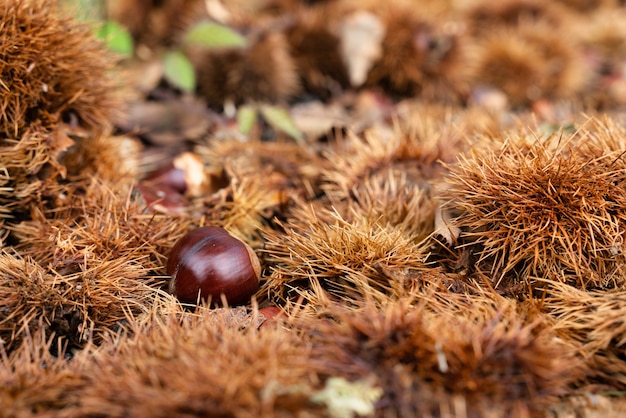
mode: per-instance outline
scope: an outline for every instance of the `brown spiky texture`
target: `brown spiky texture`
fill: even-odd
[[[463,135],[443,107],[428,113],[420,107],[406,110],[395,131],[369,131],[362,137],[351,135],[335,144],[326,151],[328,161],[319,166],[322,170],[321,199],[313,201],[300,200],[294,209],[286,214],[287,223],[281,223],[277,230],[267,230],[265,234],[268,241],[264,255],[273,271],[259,295],[282,298],[287,294],[299,293],[298,286],[311,290],[306,297],[310,300],[323,299],[319,293],[331,288],[330,292],[345,298],[369,296],[382,300],[395,292],[394,286],[401,282],[411,285],[419,282],[426,249],[422,243],[433,230],[435,205],[429,195],[430,182],[443,170],[441,160],[451,160],[464,145]],[[401,254],[407,254],[407,260],[393,258]],[[283,227],[287,233],[287,239],[283,235]],[[461,117],[459,124],[465,125]]]
[[[5,253],[0,262],[2,270],[1,285],[3,307],[1,335],[6,349],[11,350],[22,340],[26,326],[36,331],[41,324],[47,335],[54,334],[61,344],[74,348],[79,347],[94,334],[96,339],[123,320],[126,310],[141,311],[149,302],[156,289],[149,287],[150,281],[145,278],[146,272],[142,266],[123,260],[93,260],[90,264],[84,261],[77,272],[60,272],[44,268],[29,258],[25,258]],[[38,323],[39,318],[43,320],[43,324]]]
[[[380,23],[384,33],[380,45],[381,56],[373,59],[364,81],[365,85],[381,87],[391,93],[405,97],[419,94],[441,100],[456,100],[465,90],[463,69],[459,64],[462,60],[462,50],[457,34],[457,25],[453,24],[441,10],[447,7],[432,2],[417,10],[411,2],[399,1],[384,3],[369,1],[364,2],[344,1],[326,1],[298,11],[294,22],[286,32],[305,90],[325,99],[350,87],[349,57],[342,53],[342,26],[357,13],[365,11]]]
[[[269,30],[249,36],[249,45],[245,48],[238,49],[212,50],[197,48],[190,49],[190,57],[196,69],[199,93],[205,98],[210,106],[220,109],[227,103],[238,104],[254,102],[265,102],[280,103],[285,101],[298,92],[299,88],[298,76],[296,72],[296,65],[289,52],[289,47],[284,35],[276,31]]]
[[[126,184],[137,179],[139,167],[137,163],[141,147],[139,141],[129,138],[98,134],[94,135],[83,129],[62,122],[52,131],[45,130],[38,121],[30,125],[19,140],[6,139],[0,148],[0,165],[3,169],[0,181],[0,202],[4,211],[16,218],[27,216],[31,209],[47,205],[65,205],[61,200],[68,189],[80,187],[80,182],[93,175],[109,181],[116,181]]]
[[[626,25],[624,22],[624,16],[626,12],[622,9],[613,10],[609,9],[594,13],[590,17],[588,25],[582,27],[583,30],[581,36],[585,46],[600,54],[601,58],[608,61],[623,59],[626,55]]]
[[[20,0],[3,3],[0,7],[2,14],[0,21],[0,74],[2,81],[0,92],[0,164],[2,170],[0,201],[4,212],[14,223],[31,216],[31,212],[42,206],[64,205],[60,200],[70,187],[69,181],[97,173],[113,178],[132,173],[132,153],[122,153],[128,160],[121,167],[118,163],[120,155],[110,158],[118,149],[108,135],[114,118],[118,116],[122,98],[118,75],[114,71],[114,60],[103,45],[93,37],[93,27],[77,22],[63,13],[57,1]]]
[[[436,179],[444,170],[441,162],[452,162],[461,151],[467,147],[465,136],[482,131],[479,127],[473,126],[464,114],[452,115],[451,108],[443,106],[407,105],[399,113],[397,121],[393,129],[372,129],[361,135],[350,134],[343,140],[325,150],[326,157],[329,161],[328,167],[323,170],[323,188],[326,194],[337,199],[347,198],[353,188],[366,179],[380,175],[387,177],[389,172],[395,177],[405,177],[424,189],[428,189],[431,181]]]
[[[215,140],[197,147],[196,152],[203,160],[209,172],[219,174],[224,180],[222,185],[210,196],[202,198],[203,206],[202,212],[207,223],[216,223],[225,227],[241,238],[258,242],[260,238],[259,232],[273,216],[283,217],[294,199],[314,197],[318,191],[321,166],[325,163],[311,148],[302,146],[291,141],[263,142],[257,138],[245,142]]]
[[[260,171],[269,170],[287,177],[299,187],[310,188],[317,180],[324,161],[318,154],[319,150],[315,149],[313,145],[296,143],[292,139],[268,141],[264,141],[252,134],[250,139],[243,141],[238,141],[233,138],[220,138],[210,139],[200,144],[194,150],[202,159],[210,172],[225,170],[229,176],[238,177],[245,177],[262,176]]]
[[[571,99],[583,90],[591,74],[579,48],[572,37],[564,37],[562,33],[551,26],[536,24],[522,25],[515,29],[494,29],[487,35],[476,41],[472,49],[470,63],[472,84],[492,86],[502,90],[513,105],[524,105],[541,98],[556,99],[566,98]]]
[[[154,270],[158,270],[165,260],[164,251],[185,233],[178,229],[184,229],[191,220],[152,213],[127,184],[124,188],[119,184],[109,183],[96,178],[89,183],[82,184],[84,187],[65,196],[65,206],[46,211],[35,213],[32,220],[24,221],[12,227],[12,235],[16,241],[13,246],[21,253],[32,257],[44,265],[53,265],[62,264],[65,257],[70,259],[95,257],[101,259],[133,258]],[[51,247],[57,251],[50,251]]]
[[[463,156],[445,179],[443,195],[445,209],[456,214],[450,223],[462,231],[456,248],[461,251],[469,251],[477,269],[488,277],[494,286],[506,289],[520,284],[531,290],[533,286],[532,276],[567,282],[580,288],[613,286],[622,284],[623,244],[626,217],[624,184],[626,169],[621,142],[623,129],[609,120],[603,123],[593,119],[573,134],[560,132],[547,136],[526,131],[494,139],[495,148],[480,141],[473,153]]]
[[[128,136],[101,135],[92,137],[79,137],[76,146],[68,149],[62,156],[60,160],[67,171],[68,181],[80,185],[82,181],[96,178],[106,182],[119,184],[118,190],[125,190],[128,185],[136,183],[140,177],[142,168],[140,162],[143,147],[140,141],[136,138]]]
[[[0,357],[0,382],[3,388],[0,398],[5,412],[12,416],[98,416],[121,417],[215,416],[260,417],[292,416],[303,411],[326,417],[323,406],[309,400],[320,384],[310,364],[310,346],[306,341],[280,327],[268,327],[260,331],[251,325],[258,317],[240,310],[209,310],[201,307],[194,313],[186,312],[177,303],[164,299],[156,301],[151,311],[139,317],[128,316],[128,326],[106,340],[101,346],[89,345],[83,350],[74,354],[70,360],[54,357],[52,343],[40,332],[31,333],[19,349],[9,355],[4,351]]]
[[[245,177],[240,179],[232,178],[229,185],[215,194],[208,198],[204,199],[205,208],[203,214],[204,223],[220,226],[228,230],[237,237],[244,240],[254,248],[262,246],[260,231],[279,210],[284,201],[284,196],[280,193],[285,181],[281,176],[275,180],[268,178]]]
[[[45,329],[73,346],[80,346],[91,337],[96,340],[123,321],[127,312],[141,312],[151,305],[154,297],[164,286],[163,268],[169,250],[188,228],[189,221],[148,212],[143,203],[133,199],[129,188],[124,192],[113,189],[112,185],[94,180],[92,184],[74,194],[68,192],[64,202],[66,206],[45,212],[33,212],[33,218],[10,227],[14,253],[7,253],[4,258],[2,283],[4,306],[11,307],[3,316],[2,338],[9,342],[17,343],[25,323],[33,325],[35,318],[44,318]]]
[[[69,187],[69,181],[97,174],[112,180],[132,179],[135,170],[132,148],[138,148],[138,143],[131,141],[123,145],[107,135],[92,135],[85,130],[61,123],[52,131],[45,130],[38,121],[30,125],[19,140],[6,139],[0,149],[0,165],[3,169],[3,175],[0,181],[0,202],[8,217],[19,219],[28,215],[31,209],[47,204],[63,204],[58,200]],[[121,154],[125,156],[124,162],[119,164]]]
[[[352,189],[351,198],[342,205],[341,201],[332,202],[334,207],[341,212],[344,217],[351,222],[360,218],[376,220],[382,225],[388,225],[399,228],[414,237],[416,241],[422,240],[433,231],[434,204],[428,193],[405,176],[388,173],[366,179],[360,184]]]
[[[393,215],[381,216],[368,208],[355,209],[345,217],[334,210],[320,205],[307,207],[304,203],[301,208],[293,209],[291,221],[281,225],[285,232],[266,231],[266,257],[271,266],[271,274],[258,294],[280,299],[286,298],[310,289],[309,299],[324,299],[323,295],[315,294],[327,292],[348,302],[368,298],[384,302],[396,286],[412,286],[417,281],[408,273],[417,273],[425,268],[426,249],[420,240],[422,231],[413,229],[409,232],[405,229],[417,226],[405,224],[391,225],[387,223],[394,219]],[[403,210],[412,205],[420,206],[422,197],[418,193],[413,195],[414,201],[406,206],[400,204],[396,207]],[[409,214],[410,218],[420,220],[419,226],[427,223],[419,214]],[[396,283],[399,277],[411,277],[404,283]],[[398,214],[401,223],[407,219]],[[397,276],[388,272],[398,272]]]
[[[329,24],[330,17],[324,7],[301,11],[297,16],[296,22],[286,29],[285,33],[289,44],[304,91],[314,94],[322,99],[326,99],[340,92],[350,85],[347,69],[340,52],[340,40],[338,35]]]
[[[515,27],[521,24],[535,23],[540,22],[547,23],[552,26],[559,26],[563,23],[565,10],[557,6],[556,2],[546,2],[539,0],[505,0],[494,3],[488,0],[478,0],[470,3],[469,7],[467,7],[465,19],[468,25],[468,29],[473,35],[487,34],[495,28],[502,27]]]
[[[89,26],[78,23],[61,12],[56,1],[32,0],[5,1],[0,7],[0,75],[2,82],[0,93],[0,137],[21,140],[24,131],[33,123],[38,122],[46,130],[54,128],[64,118],[74,114],[85,127],[98,131],[109,126],[119,106],[115,93],[117,87],[113,71],[114,62],[102,43],[96,41]]]
[[[619,417],[626,415],[626,399],[618,396],[613,396],[609,393],[606,395],[595,394],[590,398],[584,395],[574,396],[565,399],[557,405],[552,405],[548,413],[555,417],[569,417],[578,415],[580,416],[591,417],[595,416],[602,417],[602,416]]]
[[[65,359],[58,357],[51,352],[62,352],[61,347],[55,347],[52,340],[46,337],[45,333],[40,331],[26,332],[26,337],[17,350],[10,354],[6,352],[5,347],[0,347],[0,381],[3,389],[0,393],[0,401],[3,406],[3,413],[7,416],[35,416],[46,417],[59,416],[58,412],[73,405],[68,400],[68,395],[84,386],[85,379],[79,374],[72,371]],[[42,329],[41,322],[38,328]]]
[[[454,23],[436,19],[436,16],[422,16],[413,5],[398,6],[394,3],[386,3],[379,6],[372,11],[380,16],[386,30],[382,43],[382,57],[373,64],[368,74],[366,85],[383,87],[390,92],[405,97],[420,95],[426,98],[440,101],[457,100],[465,91],[463,57],[464,52]]]
[[[625,372],[626,368],[622,357],[626,343],[626,326],[624,319],[626,312],[626,294],[623,288],[607,291],[584,291],[562,283],[547,283],[547,295],[543,300],[541,305],[543,310],[555,319],[552,328],[562,339],[573,341],[578,346],[582,356],[588,364],[589,372],[586,378],[588,384],[607,387],[611,389],[625,390],[626,386]]]
[[[326,151],[327,157],[330,163],[329,168],[323,171],[324,189],[327,195],[337,199],[349,196],[351,190],[365,180],[380,172],[385,173],[386,171],[399,173],[405,169],[400,158],[403,148],[409,148],[411,140],[405,141],[405,137],[393,134],[387,135],[373,131],[369,131],[361,135],[350,134],[346,139]],[[422,178],[418,162],[419,155],[414,154],[406,157],[408,167],[403,174],[418,183]],[[415,162],[414,167],[410,167],[411,156]]]
[[[58,169],[51,172],[53,177],[59,174],[60,166],[49,146],[50,135],[38,126],[34,126],[19,140],[5,139],[0,150],[0,167],[2,167],[2,176],[0,194],[0,201],[7,217],[28,207],[31,202],[39,202],[41,198],[41,192],[44,187],[45,179],[39,179],[35,176],[48,164]]]
[[[354,309],[332,304],[321,315],[329,315],[333,321],[320,319],[303,321],[305,334],[311,336],[314,360],[322,372],[331,376],[343,376],[350,380],[372,375],[385,392],[378,403],[378,416],[439,416],[452,409],[451,416],[473,417],[504,414],[523,417],[532,412],[537,413],[557,396],[568,392],[569,385],[581,372],[572,349],[556,340],[552,332],[536,323],[529,323],[517,314],[515,302],[499,298],[493,294],[476,295],[472,298],[446,292],[440,288],[435,292],[405,297],[381,307],[368,303]]]
[[[401,144],[396,153],[396,158],[402,161],[418,160],[417,166],[424,170],[431,168],[432,172],[423,174],[425,179],[434,179],[439,176],[441,168],[438,164],[452,162],[456,159],[457,155],[468,147],[468,137],[500,128],[499,124],[491,115],[483,114],[481,118],[473,109],[463,110],[445,105],[427,104],[423,102],[409,101],[398,105],[398,118],[396,130],[396,135],[400,137]]]
[[[615,8],[621,4],[618,0],[557,0],[558,3],[562,4],[568,8],[579,12],[586,13],[595,12],[602,9],[611,9],[616,12]]]
[[[593,106],[609,109],[622,104],[626,101],[624,93],[624,73],[623,64],[626,59],[626,11],[623,7],[618,9],[604,9],[593,13],[579,25],[580,31],[581,44],[587,52],[588,59],[593,67],[595,76],[593,81],[586,90],[583,99]]]
[[[92,353],[79,354],[75,359],[90,378],[82,389],[74,394],[79,404],[74,413],[83,416],[98,415],[106,411],[106,416],[117,417],[225,416],[254,417],[296,416],[301,411],[324,413],[308,400],[318,382],[309,365],[310,345],[305,341],[277,326],[258,330],[247,326],[250,318],[233,315],[231,310],[218,311],[202,310],[193,314],[185,313],[179,308],[169,305],[164,313],[156,309],[146,319],[129,321],[129,334],[124,333]]]

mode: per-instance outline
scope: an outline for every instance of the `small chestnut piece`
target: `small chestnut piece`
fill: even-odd
[[[276,318],[285,315],[282,309],[276,306],[269,306],[259,309],[259,313],[264,319],[262,323],[260,324],[259,328],[266,326],[271,323],[276,321]]]
[[[237,305],[246,304],[259,287],[260,265],[258,258],[252,249],[248,245],[229,234],[225,229],[218,227],[202,227],[191,231],[179,240],[173,247],[167,262],[167,271],[172,277],[170,284],[170,292],[176,295],[181,302],[194,303],[198,300],[198,295],[205,300],[210,299],[215,305],[220,301],[223,294],[229,305]]]
[[[186,193],[188,187],[184,170],[176,167],[172,164],[171,164],[151,173],[146,179],[147,182],[161,187],[165,186],[170,188],[183,195]]]

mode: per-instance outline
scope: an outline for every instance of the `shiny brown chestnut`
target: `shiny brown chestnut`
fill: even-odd
[[[247,303],[259,287],[260,265],[258,258],[252,249],[248,245],[229,234],[225,229],[217,227],[202,227],[191,231],[179,240],[172,249],[167,264],[167,271],[172,277],[170,284],[170,292],[175,294],[181,302],[194,303],[198,300],[198,296],[204,300],[210,299],[214,304],[221,302],[222,294],[226,299],[229,305],[239,305]]]
[[[151,173],[146,179],[147,182],[158,186],[165,186],[170,188],[183,195],[186,193],[188,187],[186,179],[186,175],[184,170],[176,167],[172,164],[170,164]]]

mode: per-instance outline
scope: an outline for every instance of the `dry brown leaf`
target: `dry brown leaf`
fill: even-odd
[[[450,222],[453,217],[452,212],[448,209],[444,209],[441,204],[438,204],[435,213],[435,234],[442,236],[445,240],[448,245],[454,244],[457,240],[461,232],[461,229]]]
[[[158,102],[137,102],[129,105],[127,119],[122,126],[125,129],[138,131],[155,145],[165,145],[178,143],[186,139],[196,139],[208,131],[212,123],[211,112],[202,104],[195,101],[173,99],[168,101]]]
[[[340,44],[341,54],[348,71],[351,85],[355,87],[361,86],[365,82],[368,73],[374,63],[382,54],[382,41],[385,34],[385,28],[380,18],[372,13],[365,11],[358,11],[349,15],[344,19],[340,28]]]

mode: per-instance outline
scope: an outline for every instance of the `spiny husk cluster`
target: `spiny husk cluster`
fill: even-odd
[[[513,105],[525,104],[543,98],[556,99],[571,98],[582,92],[591,76],[590,68],[585,65],[582,50],[571,37],[565,37],[545,23],[524,24],[513,29],[508,27],[491,29],[489,33],[478,37],[473,45],[476,58],[472,63],[473,84],[480,85],[496,86],[502,90]]]
[[[451,409],[464,416],[474,417],[505,413],[517,417],[539,412],[546,404],[565,392],[581,368],[572,348],[557,340],[551,330],[536,322],[529,322],[519,315],[517,302],[488,294],[477,295],[472,299],[446,291],[434,280],[432,288],[405,294],[396,303],[381,307],[366,301],[352,308],[333,303],[315,312],[309,309],[294,310],[290,318],[263,328],[256,329],[256,310],[248,314],[244,308],[186,311],[170,299],[158,299],[150,311],[138,316],[128,316],[128,323],[116,335],[110,334],[101,346],[89,345],[70,360],[50,356],[51,342],[40,332],[29,334],[18,350],[0,360],[0,381],[7,392],[15,395],[3,398],[5,410],[17,412],[27,409],[65,416],[101,414],[106,408],[106,416],[171,416],[175,415],[284,416],[312,413],[318,416],[334,416],[329,405],[316,400],[330,378],[363,383],[380,393],[372,402],[377,415],[439,415]]]
[[[410,276],[410,272],[416,272],[425,267],[426,250],[421,243],[424,237],[418,226],[429,223],[418,217],[429,215],[419,211],[422,201],[419,193],[414,195],[417,212],[416,218],[405,211],[405,216],[418,220],[416,226],[402,218],[402,213],[380,216],[364,210],[350,210],[346,217],[330,209],[304,207],[293,212],[294,219],[283,226],[285,232],[279,233],[271,231],[266,234],[267,261],[272,264],[272,272],[262,292],[266,291],[281,298],[290,298],[290,288],[311,287],[314,294],[326,290],[347,301],[370,297],[382,300],[397,286],[411,285],[411,278],[405,283],[393,283],[398,279],[387,271],[394,271],[399,276]],[[415,226],[419,229],[411,231],[404,228]],[[389,221],[400,220],[399,224],[393,225]]]
[[[231,315],[232,311],[218,312],[203,310],[196,314],[186,314],[170,305],[165,315],[155,311],[145,319],[131,322],[129,337],[122,335],[93,354],[93,358],[83,357],[77,359],[91,378],[78,394],[89,401],[81,404],[78,410],[84,415],[99,414],[105,407],[109,416],[174,416],[181,415],[198,416],[206,414],[221,416],[293,416],[299,409],[316,409],[306,401],[315,383],[308,375],[310,370],[307,360],[310,349],[307,343],[277,328],[260,331],[248,327],[250,319],[245,314],[241,317]]]
[[[254,318],[241,311],[227,309],[215,311],[203,308],[194,313],[186,312],[175,302],[160,299],[146,315],[128,318],[128,326],[115,335],[111,335],[103,346],[89,345],[68,361],[50,356],[43,333],[33,333],[11,357],[4,355],[0,361],[0,381],[4,389],[0,398],[7,414],[19,414],[25,411],[50,413],[56,416],[76,416],[105,415],[110,417],[175,416],[255,416],[260,417],[293,416],[303,411],[323,413],[325,409],[309,400],[320,385],[310,365],[310,344],[279,327],[271,327],[258,330],[252,325]]]
[[[367,75],[366,86],[381,86],[391,93],[412,96],[419,95],[437,101],[453,99],[466,92],[466,75],[462,63],[465,59],[463,44],[459,41],[460,33],[457,29],[451,16],[442,17],[440,11],[435,2],[430,5],[425,5],[422,10],[415,8],[412,2],[397,1],[393,3],[370,2],[368,9],[382,20],[385,32],[381,45],[382,51],[381,57],[375,61]]]
[[[255,246],[262,245],[259,232],[275,216],[282,217],[296,198],[315,194],[318,187],[321,166],[325,163],[313,150],[291,142],[264,142],[256,139],[247,142],[231,141],[215,141],[197,146],[195,151],[203,160],[211,176],[221,178],[221,182],[216,180],[209,196],[201,198],[202,213],[207,223],[215,223],[228,229],[236,235],[250,242]]]
[[[38,331],[30,331],[26,326],[26,334],[18,349],[8,354],[4,346],[0,346],[0,379],[3,389],[0,393],[0,400],[4,409],[3,413],[8,416],[57,414],[61,411],[72,406],[72,402],[68,402],[68,394],[84,385],[84,376],[74,372],[63,357],[58,357],[58,353],[64,353],[61,345],[54,346],[52,339],[46,337],[41,319],[39,320]]]
[[[469,114],[458,115],[453,121],[445,107],[426,108],[407,106],[394,129],[373,128],[362,135],[349,135],[324,149],[324,159],[315,159],[317,174],[309,183],[317,193],[301,195],[277,223],[277,227],[264,233],[266,243],[263,253],[272,272],[258,296],[282,299],[300,291],[288,289],[295,287],[307,293],[306,298],[323,300],[327,291],[341,298],[351,299],[371,296],[381,300],[405,286],[419,285],[429,250],[426,239],[434,230],[435,205],[431,196],[431,184],[444,169],[441,161],[451,161],[466,146],[462,127],[469,132],[479,132],[484,128],[474,125]],[[438,116],[450,122],[445,129],[439,129]]]
[[[444,288],[435,286],[416,294],[406,295],[386,306],[377,309],[370,302],[354,308],[332,304],[319,315],[330,315],[334,320],[304,320],[306,333],[311,335],[314,360],[320,362],[320,370],[331,376],[343,376],[352,379],[374,376],[384,393],[378,404],[380,416],[438,416],[449,408],[456,410],[456,416],[486,416],[490,414],[516,416],[525,416],[531,411],[537,412],[555,397],[568,391],[568,386],[579,373],[579,363],[572,348],[566,344],[555,342],[555,333],[536,322],[528,322],[519,315],[514,301],[501,299],[493,294],[476,294],[471,298],[448,292]]]
[[[463,156],[446,177],[442,195],[444,211],[455,213],[451,224],[461,229],[457,249],[469,251],[477,269],[489,277],[495,287],[507,288],[523,282],[527,289],[533,287],[533,276],[570,283],[580,288],[609,287],[622,284],[623,254],[623,236],[626,225],[624,182],[626,178],[626,163],[623,158],[622,129],[612,123],[591,123],[573,133],[560,132],[547,136],[525,132],[515,133],[496,140],[494,145],[483,151],[484,143],[479,141],[474,153]]]
[[[542,300],[541,309],[554,319],[551,327],[560,338],[570,340],[576,345],[587,365],[588,369],[587,378],[591,386],[598,388],[607,387],[618,388],[622,391],[626,386],[625,372],[626,367],[621,359],[626,343],[626,325],[624,321],[626,296],[623,288],[606,291],[602,290],[586,291],[558,282],[545,282],[546,297]]]
[[[146,212],[143,202],[131,200],[130,188],[126,190],[126,198],[118,196],[110,184],[95,180],[88,188],[67,195],[63,207],[46,212],[33,212],[33,219],[11,226],[12,251],[3,254],[0,264],[3,273],[0,282],[2,304],[7,309],[0,314],[0,334],[6,349],[12,349],[22,339],[27,325],[32,332],[41,324],[48,335],[55,335],[71,348],[80,347],[90,339],[98,340],[124,321],[127,312],[142,312],[150,307],[164,280],[161,276],[167,251],[184,232],[185,221]]]
[[[4,139],[0,154],[0,166],[2,170],[0,197],[5,217],[12,217],[14,213],[27,208],[31,202],[41,202],[45,179],[38,179],[36,175],[46,167],[52,168],[51,175],[55,178],[63,169],[56,159],[58,153],[50,149],[55,147],[51,140],[51,135],[40,127],[35,125],[30,128],[20,140]],[[59,152],[65,151],[65,146],[61,140]]]
[[[578,99],[593,107],[624,103],[620,50],[625,38],[619,15],[624,12],[618,1],[588,2],[579,1],[543,2],[536,0],[471,1],[461,2],[427,2],[417,9],[410,0],[387,2],[344,0],[311,2],[303,1],[279,1],[212,3],[207,9],[201,0],[168,0],[154,3],[111,1],[111,16],[126,25],[139,43],[154,48],[179,44],[187,29],[202,19],[211,19],[230,26],[247,37],[249,45],[244,48],[214,49],[190,48],[186,51],[195,65],[200,92],[214,108],[221,108],[226,103],[243,103],[247,101],[276,102],[292,101],[310,93],[324,100],[337,96],[347,90],[363,86],[380,88],[389,94],[405,97],[418,96],[431,102],[462,103],[483,87],[494,88],[504,93],[512,106],[527,105],[541,99]],[[349,47],[346,35],[351,29],[362,45],[372,43],[374,48],[360,57],[358,48]],[[357,34],[358,23],[367,22],[382,32],[374,40],[365,36],[375,31],[369,24],[363,34]],[[603,43],[612,39],[608,55]]]
[[[392,130],[389,120],[379,120],[369,132],[293,143],[255,139],[243,143],[230,136],[211,137],[195,148],[211,181],[207,195],[184,196],[189,206],[175,214],[158,212],[138,194],[137,141],[97,135],[78,109],[26,123],[20,137],[5,138],[0,183],[4,238],[0,264],[0,402],[6,415],[75,416],[338,416],[318,398],[335,378],[378,394],[369,400],[376,416],[537,416],[557,403],[560,396],[625,388],[623,233],[624,229],[623,130],[616,122],[588,123],[577,131],[546,135],[524,129],[501,135],[504,117],[474,109],[401,104]],[[221,225],[255,247],[263,264],[263,287],[255,297],[261,307],[277,304],[283,314],[260,327],[257,301],[246,307],[222,309],[183,306],[165,292],[164,263],[173,244],[194,226]],[[415,24],[417,32],[401,28],[388,39],[401,39],[393,45],[427,47],[436,67],[446,71],[446,38],[439,38],[417,14],[399,18],[395,8],[367,3],[389,21]],[[415,72],[415,61],[403,62],[383,57],[371,83],[415,93],[438,78],[426,63]],[[444,249],[432,240],[437,223],[436,199],[443,199],[443,211],[453,215],[448,228],[462,231],[457,242]],[[340,0],[342,11],[358,8]],[[296,14],[302,5],[289,2]],[[512,12],[514,23],[522,12]]]
[[[445,101],[456,98],[465,93],[467,87],[465,69],[461,64],[465,58],[463,42],[455,24],[454,13],[443,3],[432,2],[417,10],[411,2],[399,1],[391,3],[367,2],[358,5],[354,2],[344,1],[335,3],[329,2],[325,12],[331,16],[335,14],[342,16],[342,20],[335,18],[335,25],[342,25],[359,7],[379,18],[385,31],[381,43],[381,53],[379,58],[375,60],[367,74],[365,85],[381,87],[392,94],[414,96],[418,95],[436,101]],[[350,65],[345,66],[351,71]]]
[[[146,218],[129,228],[137,240],[130,240],[118,216],[122,213],[133,222],[132,205],[116,196],[136,178],[136,140],[110,137],[111,125],[120,103],[113,71],[114,60],[92,34],[92,28],[65,15],[57,3],[33,0],[3,2],[0,32],[0,71],[3,81],[0,103],[2,114],[0,126],[0,165],[2,172],[0,203],[5,221],[2,237],[12,244],[3,250],[0,263],[3,312],[0,316],[2,345],[8,351],[15,349],[29,332],[42,332],[67,348],[79,347],[92,337],[98,339],[124,319],[125,311],[141,311],[154,291],[155,278],[147,279],[148,274],[161,267],[161,255],[137,259],[128,245],[134,244],[135,249],[145,247],[142,227],[150,224]]]
[[[621,4],[620,1],[612,0],[558,0],[558,2],[571,8],[581,12],[587,12],[594,11],[600,9],[608,9],[612,7],[618,6]]]
[[[102,137],[107,137],[112,125],[112,120],[119,110],[120,100],[113,71],[114,61],[103,45],[94,38],[91,28],[85,24],[79,24],[61,12],[57,1],[20,0],[4,2],[0,6],[0,76],[2,80],[0,91],[0,202],[4,217],[20,219],[28,216],[33,207],[50,204],[61,192],[64,181],[94,166],[93,155],[99,155],[98,143]]]
[[[393,128],[375,126],[358,135],[351,134],[324,150],[324,155],[328,162],[322,169],[322,190],[335,201],[350,198],[352,189],[363,182],[379,176],[384,179],[390,176],[396,178],[408,177],[408,183],[414,183],[427,190],[444,170],[442,163],[451,163],[467,146],[466,137],[487,132],[487,128],[492,122],[488,115],[484,115],[482,121],[471,112],[460,111],[453,116],[450,106],[427,105],[411,103],[406,103],[398,109],[399,116],[395,121]]]
[[[559,27],[563,24],[564,15],[567,10],[559,6],[557,2],[543,2],[539,0],[505,0],[497,3],[493,3],[487,0],[481,0],[473,2],[469,2],[465,12],[465,17],[469,25],[469,31],[474,34],[487,34],[492,28],[515,27],[521,24],[529,24],[542,22]]]
[[[626,45],[623,41],[626,37],[626,20],[624,19],[626,12],[623,7],[616,9],[601,9],[590,16],[581,33],[581,43],[585,49],[594,51],[594,60],[596,68],[602,68],[601,72],[595,75],[592,83],[599,87],[588,90],[583,99],[589,107],[593,106],[607,110],[624,101],[624,94],[623,81],[621,77],[623,62],[626,56]]]
[[[62,124],[52,131],[46,131],[37,123],[33,123],[20,140],[5,140],[5,146],[0,148],[0,166],[3,174],[0,178],[0,202],[6,217],[18,222],[22,219],[32,217],[31,212],[43,207],[64,206],[67,193],[74,193],[82,187],[82,182],[95,176],[106,181],[117,181],[126,185],[137,176],[138,169],[135,163],[139,150],[139,143],[134,139],[89,133],[81,129]]]
[[[111,329],[124,319],[125,309],[140,310],[155,291],[148,286],[148,281],[142,282],[146,274],[142,266],[118,260],[93,260],[90,265],[81,264],[77,272],[62,274],[45,268],[31,259],[5,253],[0,260],[0,281],[1,297],[4,308],[0,317],[1,323],[0,333],[4,348],[11,350],[21,341],[28,329],[35,331],[41,324],[49,336],[54,335],[72,348],[79,347],[87,341],[93,332],[101,333]]]
[[[344,189],[345,184],[327,184],[326,190],[328,201],[324,200],[312,205],[302,203],[292,211],[287,223],[281,224],[281,233],[271,231],[266,234],[268,261],[273,267],[266,286],[270,294],[281,294],[281,289],[297,286],[311,287],[312,291],[307,297],[324,299],[325,290],[348,301],[371,297],[383,302],[391,294],[404,287],[418,285],[427,250],[423,242],[433,229],[434,205],[428,193],[406,175],[388,168],[364,178],[348,189]],[[366,162],[357,158],[353,161],[356,166]],[[340,164],[336,170],[343,170]]]
[[[5,1],[0,8],[2,15],[0,30],[0,74],[3,80],[0,98],[0,137],[19,140],[32,123],[39,122],[46,129],[54,128],[61,119],[73,114],[88,128],[97,129],[108,126],[118,104],[112,92],[115,87],[111,70],[114,63],[102,44],[94,39],[89,26],[79,24],[61,12],[56,1],[29,0]]]
[[[198,90],[212,107],[220,108],[226,103],[240,105],[244,103],[257,101],[284,102],[299,90],[299,83],[294,60],[288,52],[288,45],[284,35],[278,32],[270,32],[259,35],[246,49],[234,49],[211,51],[199,51],[191,54],[192,60],[198,71]]]

